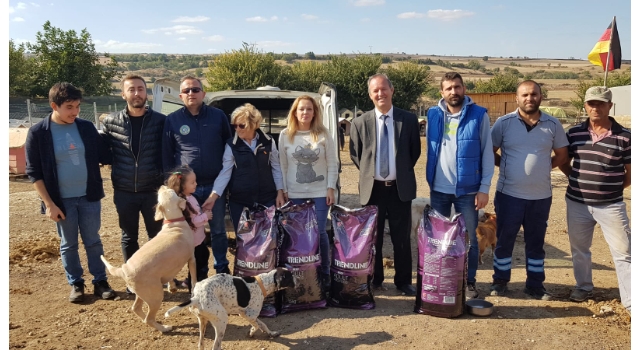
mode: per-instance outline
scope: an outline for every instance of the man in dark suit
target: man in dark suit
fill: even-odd
[[[416,290],[412,283],[412,267],[410,231],[411,223],[411,202],[416,196],[416,183],[414,167],[420,155],[421,147],[417,115],[392,106],[393,85],[385,74],[375,74],[368,79],[369,96],[375,105],[374,109],[353,120],[350,135],[350,156],[356,166],[360,171],[359,182],[360,201],[362,205],[376,205],[378,209],[377,233],[373,283],[375,289],[387,290],[382,285],[384,278],[382,262],[382,252],[385,218],[389,217],[390,234],[394,250],[395,277],[394,282],[398,290],[409,296],[415,296]]]

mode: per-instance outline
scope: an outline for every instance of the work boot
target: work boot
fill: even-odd
[[[78,283],[73,284],[71,290],[71,292],[69,296],[69,301],[72,303],[79,303],[83,302],[84,298],[84,290],[85,286],[83,282],[76,282]]]
[[[116,297],[116,294],[112,289],[106,280],[102,280],[95,283],[94,284],[94,295],[106,300],[107,299],[112,299]]]
[[[493,296],[504,296],[507,290],[507,282],[500,280],[494,280],[490,288],[490,295]]]

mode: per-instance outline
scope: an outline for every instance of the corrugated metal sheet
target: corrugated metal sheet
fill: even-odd
[[[490,118],[492,123],[499,117],[517,110],[516,96],[516,92],[507,92],[505,93],[466,93],[478,105],[487,108]]]

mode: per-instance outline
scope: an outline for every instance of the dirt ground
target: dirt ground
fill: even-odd
[[[376,308],[372,310],[357,310],[330,308],[279,315],[276,319],[262,319],[272,329],[283,331],[279,338],[269,339],[264,333],[257,333],[254,339],[248,338],[249,325],[238,316],[231,316],[223,344],[224,349],[333,349],[396,348],[477,349],[497,347],[511,349],[587,348],[598,349],[631,348],[630,318],[620,303],[615,272],[608,247],[598,227],[592,245],[595,300],[581,303],[569,302],[568,297],[574,283],[569,245],[566,230],[564,195],[567,179],[559,172],[552,172],[554,198],[546,240],[546,288],[557,297],[551,301],[528,300],[523,292],[525,275],[523,239],[519,234],[514,253],[515,262],[508,297],[493,297],[488,295],[492,272],[490,253],[485,252],[485,263],[479,267],[477,278],[480,295],[496,306],[493,315],[483,318],[466,315],[451,319],[420,315],[413,312],[415,299],[399,295],[393,285],[393,268],[385,268],[387,291],[375,295]],[[109,281],[121,300],[102,300],[94,297],[83,249],[80,249],[87,287],[84,305],[68,303],[69,291],[59,257],[59,241],[53,222],[39,214],[39,199],[28,180],[11,182],[9,188],[10,233],[9,240],[9,349],[193,349],[197,347],[198,320],[186,309],[165,320],[162,315],[166,310],[189,298],[185,289],[173,294],[165,293],[165,300],[157,318],[163,323],[175,326],[174,330],[163,335],[144,324],[137,316],[127,311],[132,304],[132,298],[126,295],[123,280],[110,276]],[[103,170],[106,196],[102,202],[102,239],[106,256],[114,263],[122,263],[120,237],[108,168]],[[341,178],[343,186],[341,205],[357,207],[357,170],[350,160],[346,146],[341,155],[343,164]],[[425,159],[423,138],[423,153],[415,169],[418,181],[418,197],[428,197],[428,187],[424,179]],[[209,326],[206,333],[205,348],[213,346],[214,330]],[[384,249],[385,256],[391,256],[391,242],[386,235]],[[630,191],[626,190],[625,197],[630,213]],[[493,211],[493,192],[487,210]],[[414,244],[414,282],[417,251]],[[179,277],[186,275],[186,268]]]

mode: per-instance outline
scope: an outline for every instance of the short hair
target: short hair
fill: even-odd
[[[200,79],[191,75],[187,75],[183,77],[182,77],[180,81],[180,86],[184,81],[189,80],[197,80],[200,85],[201,89],[205,90],[204,89],[202,82]]]
[[[516,93],[521,85],[526,84],[532,84],[538,87],[539,92],[542,93],[541,85],[535,81],[530,79],[526,80],[525,80],[517,84]]]
[[[383,78],[387,82],[390,89],[393,89],[393,85],[391,81],[387,75],[383,73],[376,73],[368,78],[367,85],[368,90],[369,90],[370,84],[371,81],[376,78]]]
[[[237,124],[237,120],[244,118],[246,122],[250,128],[256,130],[259,128],[263,118],[260,112],[256,107],[249,103],[245,103],[245,104],[237,108],[232,112],[231,116],[231,120],[232,124]]]
[[[464,85],[463,79],[459,73],[453,71],[445,73],[441,79],[440,84],[440,89],[442,90],[444,81],[452,81],[458,79],[459,79],[462,85]]]
[[[66,82],[61,82],[53,85],[49,91],[49,102],[54,103],[58,106],[62,106],[65,102],[82,100],[82,91],[74,86],[70,83]]]
[[[121,88],[124,92],[124,85],[125,81],[129,80],[133,80],[137,79],[142,81],[146,90],[147,85],[145,80],[140,75],[134,74],[128,74],[122,79],[121,84]]]

